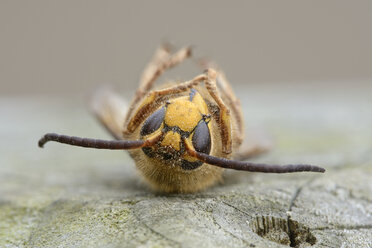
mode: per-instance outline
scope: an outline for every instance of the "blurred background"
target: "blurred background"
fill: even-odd
[[[130,97],[137,86],[139,75],[155,49],[163,42],[171,42],[177,47],[193,44],[195,57],[207,57],[216,61],[224,70],[236,89],[239,85],[270,84],[316,84],[317,89],[330,85],[337,92],[346,92],[356,85],[369,88],[372,78],[372,2],[367,0],[347,1],[334,0],[328,1],[221,1],[122,1],[15,1],[1,0],[0,5],[0,97],[27,95],[84,95],[103,84],[111,84]],[[188,79],[200,72],[191,61],[167,74],[166,78]]]
[[[105,247],[114,239],[120,244],[139,244],[150,237],[157,240],[159,236],[151,229],[151,236],[136,235],[128,239],[125,232],[109,231],[118,226],[123,227],[116,214],[108,222],[106,209],[120,199],[119,211],[125,216],[125,199],[139,199],[143,196],[152,199],[152,191],[145,187],[136,171],[133,160],[124,152],[86,149],[51,143],[41,150],[37,145],[38,139],[47,132],[94,138],[111,139],[89,111],[88,98],[100,85],[109,84],[129,101],[137,87],[141,72],[159,45],[165,42],[171,42],[176,49],[186,45],[193,45],[194,57],[163,75],[157,83],[167,80],[187,80],[201,73],[195,62],[197,58],[211,58],[222,68],[241,101],[246,122],[247,140],[252,144],[262,140],[275,143],[272,152],[251,161],[279,164],[306,163],[324,166],[328,172],[322,175],[307,173],[281,176],[231,172],[226,174],[226,182],[207,191],[206,202],[215,193],[226,195],[244,192],[236,196],[260,194],[259,199],[265,196],[270,204],[281,202],[272,192],[279,192],[279,196],[294,200],[305,185],[313,195],[303,195],[308,208],[298,207],[300,216],[310,213],[326,221],[320,227],[325,237],[344,239],[346,243],[335,246],[367,247],[370,242],[372,185],[372,0],[334,0],[290,1],[286,0],[234,1],[158,1],[34,0],[0,0],[0,247],[22,247],[26,244],[36,247],[76,246],[85,247]],[[174,240],[218,240],[207,224],[188,222],[190,226],[176,225],[182,228]],[[259,201],[247,200],[257,212],[266,212]],[[335,223],[339,230],[334,234],[326,228],[329,223]],[[158,223],[169,218],[160,214],[153,229],[158,232]],[[123,228],[136,230],[139,221]],[[82,205],[93,209],[93,214],[84,210],[80,211]],[[324,202],[329,202],[331,207],[323,212]],[[183,230],[195,230],[196,238]],[[280,216],[287,211],[274,207]],[[350,244],[351,239],[368,243]],[[105,244],[108,233],[114,237]],[[144,223],[152,219],[145,214]],[[247,231],[244,226],[244,232],[237,231],[239,237]],[[203,233],[203,226],[208,227],[207,233]]]

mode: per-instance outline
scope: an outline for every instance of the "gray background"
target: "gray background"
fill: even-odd
[[[224,69],[233,85],[264,83],[317,83],[321,86],[327,84],[342,90],[344,85],[369,84],[372,78],[372,28],[372,1],[366,1],[185,1],[181,2],[171,1],[68,1],[12,1],[0,0],[0,95],[49,94],[85,94],[100,85],[106,83],[112,84],[129,96],[135,90],[141,70],[148,61],[156,47],[164,41],[171,41],[178,47],[190,44],[195,46],[195,56],[213,58]],[[187,79],[199,73],[198,69],[190,62],[183,67],[176,69],[165,77]]]
[[[372,86],[372,1],[249,1],[216,3],[212,1],[174,3],[170,1],[137,1],[129,4],[123,1],[0,1],[0,247],[248,247],[279,247],[279,243],[288,245],[297,239],[306,247],[307,237],[295,234],[301,232],[317,238],[314,247],[372,247]],[[206,56],[215,59],[225,71],[242,103],[248,142],[255,143],[265,137],[274,144],[272,151],[251,161],[279,164],[308,163],[323,166],[328,170],[325,174],[305,173],[278,175],[229,171],[224,174],[224,183],[196,194],[184,195],[158,195],[146,186],[136,171],[134,162],[125,152],[86,149],[50,143],[43,149],[37,148],[37,141],[46,131],[85,137],[111,139],[87,109],[87,96],[101,84],[112,84],[128,99],[136,88],[140,73],[157,46],[164,41],[171,41],[178,47],[190,44],[194,45],[196,57]],[[190,61],[166,74],[162,79],[189,79],[201,71]],[[267,233],[261,233],[259,226],[268,223]]]

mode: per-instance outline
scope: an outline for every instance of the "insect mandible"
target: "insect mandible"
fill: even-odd
[[[93,109],[96,116],[116,140],[102,140],[62,135],[51,133],[45,134],[39,141],[39,146],[43,147],[46,142],[51,141],[77,146],[100,149],[128,150],[137,167],[148,183],[157,191],[173,193],[190,193],[200,191],[221,181],[223,168],[254,172],[277,173],[285,173],[306,171],[315,172],[326,172],[323,168],[307,164],[277,165],[263,164],[241,161],[256,155],[261,149],[244,150],[241,145],[244,137],[244,126],[240,103],[222,71],[218,69],[208,68],[201,74],[189,81],[178,83],[174,82],[166,84],[154,89],[154,83],[163,72],[179,64],[191,55],[191,50],[188,46],[172,54],[168,46],[162,46],[155,53],[152,59],[143,72],[138,89],[130,106],[126,113],[121,100],[113,93],[105,91],[96,94],[93,100]]]

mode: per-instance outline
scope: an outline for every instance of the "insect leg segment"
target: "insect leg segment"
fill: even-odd
[[[140,86],[137,92],[145,93],[149,91],[152,87],[157,78],[161,76],[166,70],[171,68],[181,63],[187,58],[191,56],[191,47],[185,47],[180,50],[172,55],[169,54],[169,47],[163,46],[156,52],[152,60],[145,69],[141,77]]]
[[[224,73],[215,62],[205,58],[198,61],[201,68],[205,70],[212,68],[217,72],[216,83],[217,86],[220,90],[221,97],[225,103],[231,111],[233,115],[232,118],[236,119],[237,129],[239,133],[235,138],[236,143],[241,144],[243,143],[245,130],[244,129],[244,120],[243,115],[241,109],[241,105],[240,101],[236,96],[231,86]]]
[[[187,58],[191,56],[191,47],[185,47],[180,50],[172,55],[170,56],[169,47],[165,45],[158,49],[150,63],[146,67],[141,77],[140,85],[136,92],[135,97],[132,102],[131,107],[128,112],[126,118],[128,120],[134,110],[135,103],[141,101],[152,88],[155,82],[166,70],[171,68],[181,63]]]
[[[241,109],[241,105],[240,101],[235,95],[231,87],[224,74],[221,70],[218,70],[218,75],[216,79],[217,87],[221,87],[221,94],[229,103],[229,105],[236,118],[238,129],[240,135],[237,136],[237,142],[241,144],[243,142],[244,136],[244,122],[243,115]]]
[[[221,95],[222,98],[232,111],[236,117],[239,134],[237,138],[237,142],[241,144],[244,138],[244,121],[243,114],[241,110],[241,105],[240,101],[236,96],[226,76],[216,63],[207,59],[201,59],[199,62],[200,66],[205,70],[212,68],[217,71],[216,83],[218,88],[220,89]]]
[[[220,110],[220,124],[222,140],[223,145],[222,148],[222,152],[226,154],[230,154],[232,151],[232,143],[231,122],[230,111],[225,104],[220,96],[218,92],[217,85],[216,86],[217,73],[214,69],[209,69],[206,71],[208,78],[209,79],[205,81],[205,84],[208,91],[217,104]]]

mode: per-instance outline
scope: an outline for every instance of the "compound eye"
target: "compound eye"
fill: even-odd
[[[145,136],[154,132],[158,129],[159,129],[164,119],[165,115],[165,107],[162,107],[162,108],[153,113],[152,115],[147,118],[142,127],[140,133],[141,136]]]
[[[203,121],[200,121],[195,129],[192,139],[192,143],[196,151],[203,153],[208,154],[210,153],[211,145],[211,139],[209,129],[207,123]]]

